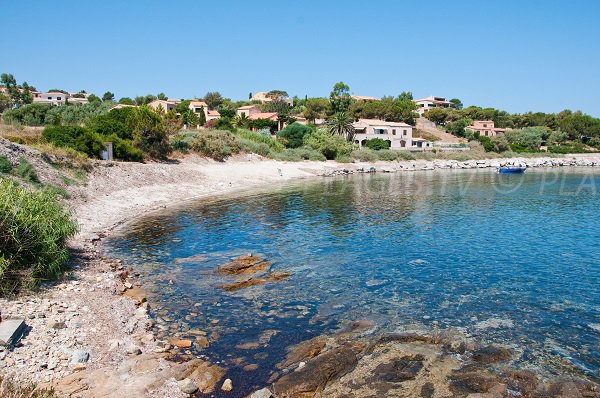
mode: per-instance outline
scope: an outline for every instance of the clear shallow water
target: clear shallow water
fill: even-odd
[[[563,171],[529,171],[523,175],[498,175],[490,171],[425,172],[358,176],[292,184],[253,194],[191,204],[178,211],[149,216],[108,241],[108,251],[134,266],[154,295],[150,300],[154,315],[168,333],[198,328],[212,334],[210,348],[194,352],[224,363],[238,380],[243,376],[248,390],[253,386],[264,386],[274,365],[285,355],[285,347],[338,327],[346,320],[370,319],[389,331],[417,327],[457,329],[484,341],[511,346],[518,353],[514,365],[542,370],[545,375],[573,373],[600,378],[600,174],[589,169]],[[215,286],[230,280],[214,273],[215,267],[249,251],[273,261],[272,269],[292,272],[290,280],[227,293]],[[277,331],[267,344],[256,350],[236,350],[235,345],[257,340],[264,331]],[[242,371],[245,364],[258,364],[258,370]]]

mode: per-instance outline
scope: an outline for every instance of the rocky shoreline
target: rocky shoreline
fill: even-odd
[[[492,168],[509,165],[537,168],[545,167],[600,166],[599,157],[500,159],[473,161],[413,161],[347,165],[313,162],[280,165],[276,162],[243,162],[244,166],[256,164],[269,168],[259,180],[243,183],[247,174],[214,176],[203,182],[205,190],[191,191],[176,203],[169,202],[172,197],[164,194],[121,212],[118,217],[103,221],[101,211],[85,215],[93,222],[83,222],[81,235],[73,244],[73,271],[60,281],[45,284],[39,293],[12,300],[0,300],[3,316],[26,316],[27,332],[16,348],[0,350],[0,372],[56,389],[60,396],[79,397],[120,397],[129,396],[180,397],[229,390],[231,396],[237,396],[235,389],[236,381],[227,380],[227,370],[191,355],[185,346],[159,336],[148,314],[148,303],[134,272],[116,260],[103,256],[97,245],[113,228],[124,220],[142,216],[150,209],[167,206],[202,196],[206,197],[297,178],[343,175],[358,173],[454,169]],[[517,390],[502,373],[489,376],[487,367],[498,362],[483,364],[471,361],[459,370],[482,372],[495,382],[472,381],[476,387],[458,389],[430,380],[434,366],[453,364],[443,374],[450,375],[457,364],[453,358],[470,353],[472,359],[477,347],[462,353],[446,349],[452,342],[426,338],[391,338],[378,335],[363,325],[333,336],[321,336],[325,343],[321,350],[310,349],[304,357],[292,349],[290,359],[273,380],[269,390],[262,390],[253,397],[284,396],[296,397],[321,396],[383,396],[416,397],[450,397],[491,398],[514,396],[513,391],[522,391],[521,396],[542,397],[600,397],[597,384],[574,380],[551,383],[537,381],[526,389]],[[105,197],[77,204],[77,213],[81,215],[102,200],[105,205],[102,209],[119,208],[120,202],[110,202],[110,198],[139,194],[140,189],[160,189],[161,185],[154,181],[134,188],[108,191]],[[97,194],[99,188],[111,183],[111,173],[107,173],[85,192],[89,195]],[[372,380],[364,375],[374,373],[387,375],[385,380]],[[372,368],[380,357],[389,362],[380,368]],[[146,177],[148,181],[156,176],[157,170],[152,170]],[[397,379],[389,373],[405,375]],[[211,165],[212,170],[218,170],[219,165]],[[161,188],[170,189],[167,181]],[[414,395],[418,383],[419,395]],[[505,384],[504,390],[496,384]]]

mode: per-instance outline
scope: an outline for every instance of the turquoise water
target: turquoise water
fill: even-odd
[[[586,169],[529,171],[523,175],[499,175],[487,170],[362,175],[295,183],[252,194],[194,203],[174,212],[148,216],[108,241],[108,251],[134,266],[154,294],[150,301],[154,315],[166,334],[185,333],[189,328],[207,331],[211,342],[209,349],[193,349],[194,353],[224,363],[235,376],[243,376],[248,391],[255,386],[264,386],[275,364],[284,356],[286,346],[335,329],[348,320],[371,319],[383,330],[450,329],[492,343],[513,347],[515,354],[514,366],[534,369],[547,376],[570,373],[600,379],[600,218],[599,205],[600,173]],[[292,272],[289,280],[227,293],[216,286],[230,279],[217,275],[213,269],[232,258],[251,252],[273,261],[273,269]],[[257,340],[264,333],[259,349],[239,350],[236,345]],[[241,370],[247,364],[259,365],[255,371]],[[266,330],[274,336],[264,339]]]

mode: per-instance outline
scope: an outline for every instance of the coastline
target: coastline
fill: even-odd
[[[173,344],[159,341],[153,332],[143,287],[135,279],[135,272],[116,260],[104,257],[97,246],[104,237],[153,211],[176,207],[200,199],[215,198],[302,179],[373,172],[400,172],[494,168],[504,164],[526,165],[533,168],[576,166],[589,167],[600,166],[600,155],[568,156],[561,158],[528,158],[461,161],[439,160],[341,164],[333,162],[279,162],[248,155],[221,163],[190,156],[172,163],[129,164],[125,163],[97,163],[90,175],[87,186],[81,187],[81,195],[73,202],[73,210],[80,225],[80,233],[71,243],[75,253],[74,270],[61,281],[45,285],[40,293],[10,302],[0,301],[4,313],[20,311],[31,327],[21,347],[4,355],[0,364],[9,364],[8,357],[27,380],[32,380],[52,385],[67,396],[137,396],[142,393],[151,396],[186,396],[176,382],[193,374],[212,375],[204,388],[208,391],[220,388],[224,371],[217,366],[182,354],[175,360],[169,352]],[[89,358],[84,361],[74,361],[83,353],[87,353]]]

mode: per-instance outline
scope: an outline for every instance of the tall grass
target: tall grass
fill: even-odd
[[[41,389],[32,384],[22,384],[17,382],[10,377],[0,375],[0,397],[5,398],[57,398],[56,393],[52,390]]]
[[[62,207],[54,191],[46,188],[35,191],[28,190],[12,180],[0,178],[0,293],[4,295],[15,293],[22,287],[35,287],[41,280],[55,278],[64,271],[69,254],[65,244],[66,240],[77,232],[77,226],[72,219],[71,213]]]

